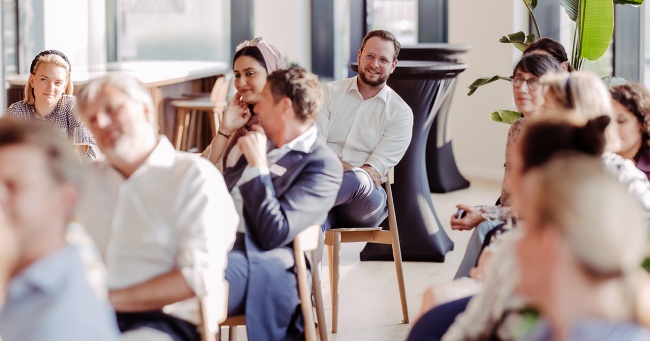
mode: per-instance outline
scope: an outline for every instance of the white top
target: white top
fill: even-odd
[[[323,85],[324,102],[316,121],[319,129],[319,135],[341,160],[357,167],[368,164],[376,170],[384,177],[387,173],[388,169],[396,165],[403,156],[408,147],[412,136],[413,116],[412,110],[400,96],[386,84],[377,95],[364,101],[358,89],[357,76],[346,79],[330,82]]]
[[[211,303],[218,307],[224,305],[224,272],[227,260],[227,253],[232,247],[239,218],[222,176],[210,162],[195,155],[176,151],[165,137],[160,137],[158,145],[145,161],[127,180],[106,161],[89,165],[85,187],[86,192],[80,206],[80,218],[104,259],[107,271],[107,284],[109,289],[118,289],[133,286],[175,269],[180,269],[186,281],[198,296],[204,296],[209,289],[211,298],[218,300]],[[196,304],[183,304],[188,309],[175,311],[175,315],[194,322]]]
[[[293,140],[285,144],[279,148],[276,148],[267,153],[267,157],[268,167],[252,167],[249,165],[246,166],[241,176],[232,190],[231,193],[237,211],[243,218],[243,198],[239,189],[240,186],[260,175],[272,173],[282,176],[286,170],[282,167],[275,164],[290,151],[297,151],[307,153],[310,151],[317,138],[317,128],[312,125],[311,127]],[[237,231],[242,233],[246,233],[245,223],[244,219],[240,219],[239,225]]]

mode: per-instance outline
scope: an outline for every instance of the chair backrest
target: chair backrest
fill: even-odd
[[[210,99],[215,105],[215,112],[219,109],[223,110],[227,101],[227,97],[228,89],[233,78],[232,73],[228,73],[223,76],[218,78],[215,83],[211,92]]]

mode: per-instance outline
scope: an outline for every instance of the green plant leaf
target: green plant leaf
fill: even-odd
[[[520,32],[513,33],[506,36],[503,36],[498,40],[502,43],[510,43],[523,52],[527,47],[530,44],[536,40],[535,34],[525,35],[524,31],[518,31]]]
[[[471,84],[468,87],[470,90],[467,95],[467,96],[471,96],[478,88],[478,87],[491,83],[500,79],[503,80],[511,81],[510,77],[506,77],[495,75],[496,76],[488,77],[482,77],[477,79]]]
[[[532,9],[534,9],[537,5],[537,0],[524,0],[525,3]]]
[[[578,29],[577,50],[579,58],[583,58],[594,61],[598,59],[605,53],[609,46],[613,34],[614,24],[614,6],[612,0],[580,0],[579,13],[576,23]]]
[[[522,117],[523,117],[521,113],[515,111],[509,110],[500,110],[490,113],[489,115],[490,119],[491,119],[496,122],[504,123],[508,124],[512,124]]]
[[[575,22],[577,20],[579,8],[579,1],[581,0],[559,0],[560,5],[564,8],[565,12],[567,13],[571,20]]]

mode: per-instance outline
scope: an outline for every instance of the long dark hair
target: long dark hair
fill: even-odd
[[[641,126],[641,131],[642,143],[641,147],[635,156],[636,161],[643,154],[650,156],[650,92],[643,85],[636,83],[629,83],[621,85],[609,89],[613,100],[619,103],[630,111],[634,115]]]
[[[524,52],[526,54],[546,53],[553,57],[559,64],[567,62],[567,67],[569,72],[574,71],[572,66],[568,62],[568,57],[565,49],[562,44],[552,39],[548,38],[541,38],[532,43],[528,46]]]

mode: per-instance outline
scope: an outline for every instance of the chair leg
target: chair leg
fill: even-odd
[[[314,298],[315,304],[316,314],[318,325],[318,332],[320,337],[320,341],[327,341],[327,330],[324,312],[323,304],[323,300],[321,287],[320,270],[318,265],[321,262],[316,262],[312,271],[312,281]],[[312,252],[312,259],[316,259],[314,258],[315,252]]]
[[[397,280],[401,303],[402,307],[403,317],[403,323],[408,324],[409,320],[405,288],[403,272],[402,263],[401,249],[398,236],[393,236],[392,240],[392,244],[393,256],[396,270]],[[391,231],[391,234],[397,234],[396,228],[395,231]]]
[[[332,271],[332,275],[331,279],[332,285],[332,333],[337,333],[338,325],[339,286],[339,276],[340,258],[341,236],[341,232],[334,232],[334,238],[332,250],[333,254],[332,265],[331,264]]]
[[[177,107],[176,116],[176,134],[174,144],[174,146],[176,150],[180,150],[181,146],[181,142],[183,137],[184,127],[184,109],[178,108]]]
[[[187,150],[187,145],[189,137],[190,120],[191,114],[189,110],[188,109],[184,109],[183,134],[181,142],[181,146],[180,150],[185,151]]]

